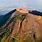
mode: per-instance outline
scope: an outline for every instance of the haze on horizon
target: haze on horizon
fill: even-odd
[[[0,0],[0,10],[11,10],[15,8],[22,7],[26,7],[28,9],[41,11],[42,13],[42,0]]]

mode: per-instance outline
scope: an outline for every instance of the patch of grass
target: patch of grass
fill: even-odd
[[[25,38],[24,42],[33,42],[33,39],[30,37],[26,37],[28,38]]]
[[[38,39],[40,40],[36,40],[36,42],[42,42],[42,38]]]

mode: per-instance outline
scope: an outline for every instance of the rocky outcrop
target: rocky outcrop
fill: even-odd
[[[38,42],[38,40],[40,40],[42,38],[42,16],[37,16],[30,13],[28,12],[28,13],[21,13],[22,12],[16,11],[14,13],[13,12],[9,19],[7,20],[7,22],[1,27],[0,28],[3,28],[2,32],[0,33],[0,42]],[[5,35],[4,37],[3,35]],[[9,29],[9,30],[6,29]],[[29,11],[29,10],[28,10]],[[7,31],[7,32],[6,32]],[[9,32],[8,31],[9,31]],[[8,32],[8,33],[7,33]],[[1,36],[2,36],[2,37]],[[42,41],[41,42],[42,42]]]

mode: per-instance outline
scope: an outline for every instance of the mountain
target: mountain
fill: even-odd
[[[37,10],[32,10],[32,12],[28,12],[35,15],[42,16],[42,12],[36,11]]]
[[[42,42],[42,16],[35,15],[32,12],[29,12],[29,10],[28,11],[25,10],[24,8],[21,12],[21,8],[20,11],[17,11],[16,9],[9,12],[9,13],[6,14],[7,15],[1,16],[1,20],[0,20],[1,22],[0,22],[0,42]],[[28,12],[27,14],[26,12]],[[25,11],[27,11],[25,12]],[[1,24],[2,23],[2,24]]]
[[[15,9],[13,10],[8,13],[4,15],[0,15],[0,25],[1,27],[4,23],[5,25],[5,23],[9,18],[12,14],[13,13],[15,12]]]

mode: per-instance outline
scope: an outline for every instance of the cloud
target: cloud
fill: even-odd
[[[7,7],[11,9],[11,8],[15,8],[25,6],[28,8],[29,7],[32,9],[36,9],[41,10],[42,8],[42,0],[0,0],[0,10],[4,9],[6,7],[7,9]]]

